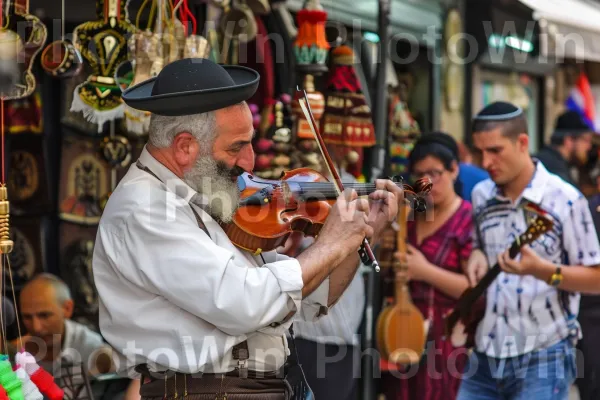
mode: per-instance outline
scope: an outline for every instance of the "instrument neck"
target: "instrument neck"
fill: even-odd
[[[406,279],[400,278],[396,278],[395,283],[395,303],[401,305],[405,305],[411,303],[411,299],[408,284]]]
[[[497,262],[484,276],[478,283],[471,291],[469,295],[465,300],[465,304],[458,305],[460,306],[466,306],[471,304],[473,299],[477,298],[482,295],[493,282],[499,275],[502,270]],[[514,242],[509,249],[509,257],[513,260],[520,251],[520,247],[518,243]]]
[[[323,182],[311,183],[307,182],[298,184],[301,193],[297,193],[300,197],[318,199],[327,199],[332,200],[338,198],[338,193],[335,184],[330,182]],[[344,183],[344,189],[354,189],[357,193],[358,196],[366,196],[374,192],[376,189],[375,183]]]

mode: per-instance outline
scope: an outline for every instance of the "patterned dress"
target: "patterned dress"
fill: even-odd
[[[394,370],[382,373],[382,387],[387,399],[418,400],[455,400],[460,383],[460,377],[467,359],[467,350],[454,348],[451,343],[444,338],[444,316],[453,309],[456,300],[437,290],[427,283],[421,282],[411,282],[410,286],[412,299],[425,318],[430,320],[430,325],[426,351],[419,365],[410,367],[403,371]],[[468,201],[463,200],[457,211],[435,232],[424,239],[420,246],[417,247],[415,222],[408,222],[408,242],[418,248],[431,263],[456,273],[462,273],[461,262],[466,262],[472,250],[472,207]],[[384,369],[390,365],[384,365]]]

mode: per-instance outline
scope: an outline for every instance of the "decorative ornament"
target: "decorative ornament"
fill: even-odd
[[[163,56],[163,47],[159,35],[148,30],[137,32],[131,36],[128,43],[130,51],[133,56],[133,60],[130,65],[133,78],[127,86],[120,86],[122,92],[129,87],[140,83],[152,77],[156,77],[164,65]],[[126,127],[127,131],[138,136],[145,136],[148,132],[151,113],[135,109],[125,104],[123,104]],[[122,73],[123,71],[120,66],[115,72]],[[114,78],[119,82],[118,77]]]
[[[83,70],[83,60],[80,52],[75,47],[71,41],[65,39],[65,0],[62,0],[61,29],[61,40],[55,41],[49,44],[43,51],[41,57],[41,64],[43,69],[49,74],[54,77],[61,78],[69,78],[77,75]]]
[[[4,100],[11,100],[23,98],[31,95],[36,87],[36,81],[32,71],[33,62],[47,40],[47,28],[37,17],[29,13],[29,0],[14,0],[2,4],[2,10],[6,10],[2,18],[2,27],[0,31],[0,97]]]
[[[318,144],[303,113],[299,103],[299,91],[296,91],[295,97],[292,104],[292,111],[295,118],[293,131],[296,144],[296,152],[293,156],[293,168],[297,168],[304,167],[313,169],[319,172],[323,172],[322,156],[320,155]],[[314,76],[307,74],[304,80],[304,88],[306,92],[315,121],[318,125],[323,114],[324,108],[324,95],[314,89]]]
[[[304,86],[317,124],[319,124],[324,111],[325,100],[323,94],[315,90],[313,75],[307,74],[304,80]],[[293,112],[296,117],[294,128],[296,136],[298,140],[308,139],[315,140],[309,125],[300,107],[299,102],[298,92],[296,92],[293,104]]]
[[[106,136],[101,143],[101,153],[106,162],[113,168],[125,168],[130,164],[132,157],[132,147],[128,139],[122,136],[116,136],[112,137]]]
[[[397,90],[391,93],[389,113],[389,138],[388,142],[389,150],[389,166],[391,175],[398,175],[408,179],[407,173],[408,169],[408,158],[416,140],[420,134],[420,127],[409,111],[406,101],[408,94],[408,86],[406,82],[401,82]]]
[[[22,384],[21,382],[13,370],[11,364],[6,355],[0,355],[0,383],[7,393],[10,400],[25,400],[22,388]]]
[[[297,18],[298,33],[294,43],[294,47],[296,58],[296,67],[300,72],[315,74],[315,75],[327,72],[326,60],[330,46],[326,37],[325,26],[327,19],[327,14],[322,7],[319,0],[307,0],[303,9],[297,12]]]
[[[83,113],[87,120],[98,125],[98,133],[102,131],[105,122],[124,117],[124,108],[121,99],[121,92],[114,78],[115,68],[128,58],[127,43],[127,38],[135,32],[135,27],[129,22],[125,0],[97,0],[97,20],[84,23],[75,28],[73,36],[75,45],[93,69],[93,74],[83,83],[75,88],[72,105],[70,111]]]
[[[292,134],[291,129],[284,124],[283,103],[279,100],[275,106],[275,122],[268,130],[266,142],[268,142],[271,153],[268,164],[261,162],[263,170],[255,174],[258,176],[267,179],[276,179],[282,176],[285,171],[289,170],[291,160],[289,155],[292,149]]]
[[[364,155],[363,148],[372,146],[376,143],[375,130],[372,122],[371,111],[362,90],[354,65],[356,61],[353,50],[348,45],[342,45],[332,51],[332,57],[333,65],[328,78],[327,85],[325,107],[322,122],[323,141],[328,144],[344,146],[345,150],[344,163],[344,169],[358,179],[362,174]]]
[[[43,395],[50,400],[63,400],[64,396],[64,391],[59,387],[56,384],[53,377],[46,371],[37,364],[34,356],[27,352],[21,351],[15,355],[16,364],[20,365],[27,373],[32,381]]]
[[[17,369],[15,371],[16,376],[21,382],[23,391],[24,399],[27,400],[44,400],[44,398],[35,384],[31,380],[31,379],[25,370],[19,365],[17,365]]]

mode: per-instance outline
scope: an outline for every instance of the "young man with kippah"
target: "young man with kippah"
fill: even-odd
[[[515,399],[567,399],[570,387],[576,376],[574,345],[582,335],[577,320],[579,292],[600,293],[600,248],[586,199],[578,190],[557,176],[548,172],[541,162],[530,156],[527,122],[522,110],[509,103],[498,102],[487,106],[475,117],[472,130],[475,156],[491,177],[474,187],[472,196],[475,230],[474,250],[466,266],[466,272],[473,287],[497,262],[503,270],[487,290],[485,315],[477,327],[474,350],[470,356],[458,396],[458,400]],[[523,246],[518,257],[511,261],[507,250],[518,235],[524,233],[532,214],[522,207],[532,202],[545,211],[554,223],[553,228],[530,245]]]

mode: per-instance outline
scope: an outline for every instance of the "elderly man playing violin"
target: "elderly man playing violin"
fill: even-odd
[[[245,101],[255,93],[260,78],[255,71],[243,67],[218,65],[208,60],[184,59],[168,64],[158,76],[128,89],[122,99],[131,107],[152,113],[148,142],[137,162],[133,164],[108,201],[99,225],[93,259],[93,270],[100,301],[100,332],[115,351],[118,370],[142,379],[140,394],[142,399],[159,399],[178,395],[193,399],[270,399],[311,398],[311,392],[303,380],[302,369],[292,363],[294,346],[285,337],[294,317],[312,320],[326,315],[350,283],[359,266],[358,250],[365,237],[375,243],[385,227],[395,218],[402,192],[392,181],[378,180],[367,200],[347,191],[338,197],[314,243],[294,259],[272,252],[252,253],[235,246],[222,228],[231,222],[241,200],[236,178],[252,171],[254,164],[252,115]]]

